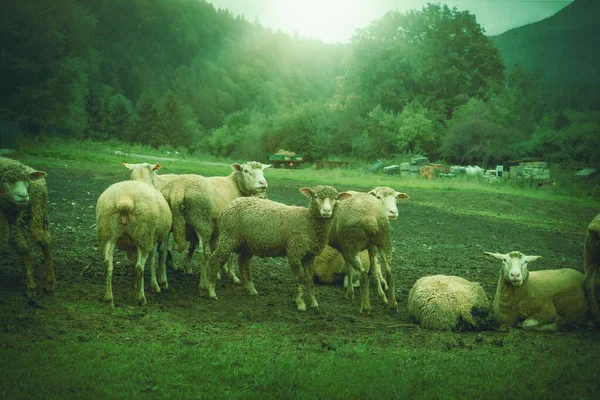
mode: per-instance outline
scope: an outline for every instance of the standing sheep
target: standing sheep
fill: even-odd
[[[348,281],[347,272],[347,267],[342,254],[331,246],[327,245],[321,254],[315,258],[314,266],[315,280],[316,282],[324,284],[334,284],[343,282],[343,286],[347,288]],[[361,263],[364,265],[370,265],[369,255],[367,250],[363,250],[360,254]],[[377,257],[375,259],[376,266],[371,266],[375,272],[375,270],[381,270],[381,267]],[[356,287],[359,283],[359,281],[352,282]]]
[[[369,281],[368,276],[369,266],[376,266],[375,260],[379,251],[385,267],[386,279],[389,286],[390,301],[388,303],[380,284],[379,274],[375,271],[378,284],[378,292],[384,302],[389,304],[390,309],[396,310],[397,306],[394,278],[391,272],[392,245],[391,244],[389,218],[393,214],[397,217],[397,210],[393,211],[387,208],[388,202],[384,200],[387,189],[394,194],[393,209],[397,198],[408,198],[405,194],[396,192],[388,188],[377,188],[367,193],[352,192],[352,197],[341,203],[339,209],[334,218],[328,244],[342,253],[347,267],[348,282],[352,282],[353,270],[360,272],[361,304],[360,312],[367,315],[371,312],[369,293]],[[362,265],[360,259],[360,251],[368,250],[370,262],[366,267]],[[354,290],[353,285],[347,284],[347,297],[354,298]]]
[[[171,227],[172,216],[168,205],[161,193],[155,188],[155,174],[161,165],[143,164],[122,164],[132,171],[130,181],[119,182],[112,185],[102,193],[97,202],[96,211],[97,232],[100,248],[104,256],[106,285],[104,300],[114,307],[112,285],[113,263],[113,255],[115,247],[126,252],[129,260],[135,263],[135,268],[137,299],[140,305],[146,305],[146,298],[144,292],[144,265],[150,256],[151,280],[151,287],[156,293],[161,290],[156,278],[155,263],[155,255],[158,247],[159,253],[159,281],[163,288],[168,288],[165,266],[166,250],[166,243]]]
[[[0,175],[2,183],[0,187],[0,226],[7,230],[3,235],[8,236],[10,246],[15,249],[25,270],[27,295],[33,298],[36,294],[36,285],[33,275],[33,257],[30,246],[30,241],[37,242],[43,253],[46,275],[45,291],[53,291],[55,287],[55,275],[50,244],[49,220],[47,204],[48,200],[48,193],[45,181],[46,172],[37,171],[15,160],[0,157]]]
[[[191,262],[192,256],[198,244],[202,243],[202,253],[204,260],[201,266],[201,281],[204,286],[208,256],[215,245],[216,239],[216,225],[219,214],[232,200],[239,197],[259,195],[265,192],[268,186],[263,171],[271,166],[252,161],[242,164],[232,163],[233,172],[228,177],[205,177],[193,174],[170,175],[158,175],[157,186],[167,201],[173,213],[173,223],[172,228],[174,239],[174,249],[178,251],[184,250],[186,240],[190,241],[190,247],[184,265],[184,273],[192,273]],[[229,274],[233,281],[237,280],[231,267]]]
[[[253,284],[248,264],[252,256],[267,257],[286,257],[298,283],[298,294],[296,298],[297,309],[303,311],[307,308],[304,299],[302,282],[306,283],[310,307],[319,307],[313,290],[313,264],[315,257],[321,253],[326,245],[338,200],[352,196],[347,193],[339,193],[332,186],[318,186],[313,189],[301,187],[300,192],[310,199],[308,208],[286,205],[272,201],[253,197],[245,197],[234,200],[222,211],[218,224],[219,237],[216,249],[211,257],[208,290],[210,298],[216,299],[215,282],[220,267],[225,264],[232,252],[237,253],[243,286],[247,288],[250,294],[257,294]],[[304,267],[304,276],[301,274]]]
[[[594,288],[598,277],[598,271],[600,267],[600,214],[598,214],[588,226],[585,239],[584,260],[585,273],[584,288],[587,301],[589,306],[591,318],[595,323],[600,324],[600,312],[595,294]]]
[[[443,330],[483,329],[495,326],[494,319],[490,316],[491,310],[490,303],[483,289],[479,283],[470,281],[457,276],[435,275],[419,278],[409,292],[408,301],[408,312],[423,328]]]
[[[510,326],[517,326],[521,324],[524,329],[547,330],[555,331],[559,327],[570,324],[579,324],[585,321],[588,313],[588,308],[583,287],[584,277],[581,272],[569,268],[528,272],[528,263],[537,260],[541,256],[528,256],[516,251],[505,254],[485,252],[485,254],[502,261],[502,265],[493,306],[495,312],[504,324]]]

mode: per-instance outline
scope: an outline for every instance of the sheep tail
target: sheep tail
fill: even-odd
[[[116,206],[116,210],[119,215],[119,223],[122,225],[126,225],[129,223],[131,214],[134,208],[134,204],[132,199],[128,197],[122,198],[117,201]]]

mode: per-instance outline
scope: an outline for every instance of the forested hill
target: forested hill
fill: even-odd
[[[600,2],[596,0],[576,0],[548,19],[510,30],[491,39],[499,50],[506,66],[509,69],[517,65],[535,73],[539,79],[542,93],[552,108],[557,109],[566,108],[600,110],[600,17]]]

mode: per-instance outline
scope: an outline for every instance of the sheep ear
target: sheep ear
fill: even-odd
[[[370,191],[369,190],[368,194],[376,197],[376,194],[374,189]]]
[[[133,170],[134,168],[135,167],[131,164],[122,162],[122,165],[126,168],[130,170]]]
[[[233,170],[236,171],[241,172],[242,170],[242,168],[240,164],[239,163],[235,163],[231,165]]]
[[[409,196],[407,194],[399,192],[398,191],[396,195],[397,199],[404,200],[409,198]]]
[[[504,254],[488,252],[484,252],[485,255],[488,255],[500,260],[506,259]]]
[[[263,170],[271,167],[273,165],[269,164],[262,164],[262,168]]]
[[[152,171],[157,171],[161,168],[163,167],[160,165],[162,164],[158,163],[154,165],[152,169]]]
[[[307,197],[311,198],[314,194],[313,190],[307,187],[304,187],[299,189],[299,191]]]
[[[30,180],[32,181],[44,178],[47,174],[45,172],[41,171],[35,171],[30,174]]]
[[[344,200],[349,198],[352,197],[352,194],[347,192],[342,192],[341,194],[340,192],[338,196],[339,200]]]
[[[542,258],[542,256],[524,256],[524,261],[528,262],[532,262],[540,258]]]

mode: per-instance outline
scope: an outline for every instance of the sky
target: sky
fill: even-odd
[[[251,22],[257,20],[264,26],[291,34],[298,33],[301,37],[316,38],[329,43],[347,43],[357,28],[363,28],[389,11],[405,12],[411,9],[419,10],[428,3],[436,3],[436,0],[207,0],[217,8],[228,9],[234,16],[241,15]],[[573,0],[454,0],[440,3],[462,10],[468,10],[472,13],[488,35],[497,35],[510,29],[547,18],[569,4]]]

